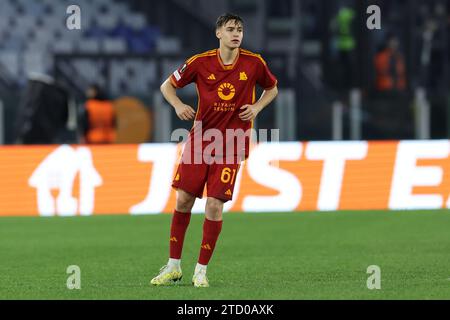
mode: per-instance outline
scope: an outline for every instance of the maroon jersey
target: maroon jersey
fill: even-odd
[[[237,57],[231,65],[224,65],[221,59],[218,48],[194,56],[189,59],[177,70],[171,76],[171,82],[176,88],[181,88],[191,83],[196,83],[198,95],[198,104],[194,126],[190,133],[188,143],[193,144],[194,130],[201,123],[201,130],[202,137],[208,129],[216,129],[222,133],[223,141],[223,150],[212,150],[211,155],[221,155],[230,154],[248,157],[249,147],[249,136],[245,138],[245,148],[237,147],[243,145],[237,142],[235,137],[227,133],[227,129],[246,131],[252,128],[252,121],[244,121],[239,118],[239,113],[244,112],[240,108],[246,104],[254,104],[256,84],[267,90],[276,86],[277,80],[270,71],[266,63],[261,56],[240,48]],[[211,142],[216,140],[209,135],[210,141],[205,136],[201,148],[204,153]],[[225,148],[231,143],[234,148]],[[199,131],[195,133],[196,138],[200,139],[197,134]]]

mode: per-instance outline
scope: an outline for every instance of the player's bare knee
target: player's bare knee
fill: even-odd
[[[206,214],[208,219],[211,220],[218,221],[222,220],[223,205],[223,201],[213,198],[209,198],[207,199],[206,208]]]
[[[194,204],[195,200],[195,196],[192,195],[182,190],[178,190],[177,194],[176,209],[177,211],[184,212],[190,212]]]

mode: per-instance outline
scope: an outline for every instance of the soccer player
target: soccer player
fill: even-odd
[[[231,14],[223,14],[216,21],[216,34],[220,44],[219,48],[195,55],[189,59],[161,85],[161,91],[166,100],[173,106],[178,117],[182,120],[190,121],[195,119],[172,185],[177,191],[177,199],[170,230],[169,253],[169,261],[151,281],[152,285],[165,285],[182,279],[182,273],[180,264],[184,238],[191,216],[191,211],[196,198],[202,198],[205,184],[207,188],[207,198],[203,228],[203,236],[198,260],[192,280],[195,287],[209,287],[206,271],[222,228],[222,213],[224,203],[232,199],[236,176],[242,159],[247,158],[249,150],[249,137],[245,136],[244,148],[239,148],[239,135],[228,137],[227,131],[251,131],[252,122],[260,111],[270,103],[277,95],[277,80],[270,71],[266,63],[259,55],[240,48],[243,38],[243,20],[239,16]],[[196,83],[198,95],[198,106],[196,111],[190,106],[183,103],[176,95],[176,90],[191,83]],[[203,140],[196,146],[195,137],[206,135],[209,129],[222,134],[224,143],[223,149],[219,147],[211,148],[212,142]],[[255,98],[256,83],[265,90],[256,102]],[[223,161],[224,155],[231,156],[232,161]],[[195,158],[200,152],[200,163]]]

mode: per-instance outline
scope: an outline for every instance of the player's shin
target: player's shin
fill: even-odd
[[[191,218],[191,213],[184,213],[174,210],[174,213],[172,219],[170,235],[170,255],[169,264],[178,264],[181,257],[185,235],[188,226]]]
[[[208,265],[213,253],[220,233],[222,228],[222,221],[216,221],[208,220],[206,217],[203,226],[203,236],[202,243],[199,256],[198,263],[205,266]]]

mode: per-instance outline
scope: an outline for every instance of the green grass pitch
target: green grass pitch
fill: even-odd
[[[168,235],[171,215],[133,216],[101,216],[60,218],[0,218],[0,299],[450,299],[450,215],[448,210],[399,212],[380,211],[364,212],[301,213],[245,214],[225,213],[222,233],[208,269],[211,288],[194,288],[191,284],[192,273],[198,256],[204,215],[193,215],[186,237],[182,265],[184,276],[180,284],[166,287],[151,287],[149,281],[167,260],[168,248]],[[69,275],[65,272],[69,265],[78,265],[81,269],[81,290],[68,290],[65,284]],[[381,290],[367,290],[367,268],[370,264],[381,267]]]

